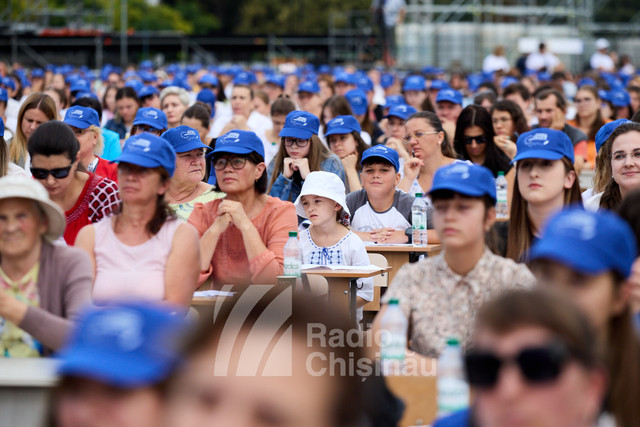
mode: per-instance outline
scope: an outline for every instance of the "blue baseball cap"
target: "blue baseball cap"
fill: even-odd
[[[392,108],[393,106],[406,104],[406,102],[403,96],[401,95],[390,95],[385,98],[385,103],[384,108]]]
[[[584,77],[578,81],[577,86],[579,88],[585,85],[596,86],[596,81],[589,77]]]
[[[94,99],[99,100],[97,96],[97,95],[94,94],[90,92],[79,92],[77,93],[76,94],[76,99],[87,98],[92,98]]]
[[[334,81],[336,84],[339,83],[345,83],[349,85],[353,85],[355,84],[353,75],[345,72],[337,72],[334,77]]]
[[[350,105],[352,110],[355,115],[361,115],[366,114],[368,105],[367,96],[365,92],[359,89],[355,89],[347,92],[345,96]]]
[[[159,95],[159,91],[155,87],[148,85],[143,87],[137,92],[137,97],[141,99],[148,96],[156,95]]]
[[[8,102],[8,94],[7,90],[1,87],[0,88],[0,101]]]
[[[70,91],[71,93],[80,92],[90,92],[90,84],[87,80],[81,79],[76,79],[71,83],[70,87]]]
[[[496,199],[496,188],[495,179],[490,170],[483,166],[464,162],[455,162],[451,164],[440,168],[436,172],[433,179],[432,187],[429,192],[429,195],[436,191],[443,190],[449,190],[464,195],[474,197],[489,196],[495,203]]]
[[[143,82],[139,80],[133,79],[132,80],[128,80],[124,85],[125,87],[129,87],[133,88],[136,93],[141,90],[144,86]]]
[[[168,128],[168,123],[166,114],[162,111],[153,107],[146,107],[142,108],[139,108],[137,112],[134,120],[132,125],[147,125],[152,127],[158,130],[163,130]]]
[[[582,273],[593,275],[612,270],[618,272],[625,278],[630,275],[632,266],[637,254],[636,244],[633,231],[625,221],[609,211],[603,210],[596,212],[589,212],[577,207],[563,210],[549,221],[543,232],[542,236],[532,247],[530,251],[530,259],[551,259]]]
[[[0,137],[4,137],[5,126],[2,117],[0,117]]]
[[[318,73],[327,75],[331,74],[331,67],[327,64],[323,64],[318,67]]]
[[[215,148],[207,157],[211,157],[218,153],[247,154],[254,152],[258,153],[264,160],[264,147],[262,142],[255,132],[240,130],[232,130],[216,139]]]
[[[271,84],[277,86],[282,89],[284,89],[285,85],[285,77],[280,75],[269,75],[265,80],[266,85],[267,84]]]
[[[511,164],[519,160],[531,158],[536,158],[550,160],[558,160],[564,157],[569,158],[573,164],[574,160],[574,152],[572,143],[568,136],[563,132],[556,130],[545,128],[537,128],[520,135],[517,141],[517,153]]]
[[[404,82],[402,90],[405,91],[415,90],[416,91],[424,91],[426,88],[426,81],[424,77],[420,75],[411,75],[406,78]]]
[[[202,85],[207,84],[212,86],[217,87],[219,82],[216,76],[209,74],[205,74],[198,81],[199,85]]]
[[[212,110],[212,117],[215,112],[215,108],[216,96],[211,89],[206,89],[206,88],[201,90],[198,94],[195,101],[199,102],[204,103],[210,106]]]
[[[448,88],[439,91],[436,97],[436,103],[441,102],[450,102],[454,104],[462,105],[463,97],[461,93],[454,89]]]
[[[392,74],[388,73],[385,73],[381,75],[380,80],[380,84],[383,89],[386,89],[392,86],[393,86],[394,82],[395,82],[395,78]]]
[[[171,177],[175,171],[176,159],[176,152],[168,141],[160,137],[147,132],[132,136],[127,139],[124,144],[121,154],[113,161],[120,163],[122,162],[134,164],[143,167],[148,168],[163,167]]]
[[[235,85],[244,85],[249,86],[257,82],[257,80],[256,76],[252,73],[244,71],[241,71],[234,76],[233,83]]]
[[[318,135],[319,121],[315,115],[304,111],[296,110],[287,114],[284,126],[278,135],[281,137],[291,137],[303,139],[307,139],[311,138],[313,134]]]
[[[321,91],[320,90],[318,83],[314,80],[307,80],[299,84],[298,91],[298,93],[303,92],[311,93],[313,94],[317,94]]]
[[[325,133],[325,137],[335,134],[347,134],[355,131],[359,133],[361,132],[361,127],[358,121],[354,116],[348,115],[342,115],[336,117],[327,123],[327,128]]]
[[[513,84],[515,84],[519,83],[519,80],[517,78],[510,76],[505,76],[502,81],[500,85],[500,87],[504,89],[505,88]]]
[[[615,129],[621,125],[628,123],[633,123],[627,119],[619,119],[614,121],[607,123],[600,128],[596,134],[595,139],[596,150],[598,153],[602,146],[608,139]]]
[[[171,314],[168,307],[138,304],[117,305],[106,308],[92,308],[83,313],[71,333],[68,341],[56,357],[59,361],[58,374],[87,378],[121,388],[136,388],[156,384],[165,380],[181,361],[178,350],[179,340],[186,330],[184,316]]]
[[[16,90],[16,86],[15,83],[12,78],[11,78],[7,76],[2,79],[2,85],[12,90]]]
[[[374,90],[374,86],[372,81],[371,80],[368,76],[359,76],[357,80],[357,88],[365,92],[373,91]]]
[[[170,129],[163,133],[161,137],[167,140],[173,147],[176,153],[182,153],[197,149],[208,149],[209,147],[201,142],[199,133],[191,127],[182,125],[175,128]]]
[[[100,122],[97,111],[90,107],[72,106],[66,112],[63,122],[70,126],[80,129],[85,129],[93,125],[99,128],[100,126]]]
[[[447,89],[450,87],[448,83],[443,80],[437,79],[436,79],[431,82],[430,86],[430,90],[435,90],[439,91],[442,90]]]
[[[392,164],[398,173],[400,167],[399,162],[399,156],[396,150],[393,149],[381,144],[378,145],[374,146],[367,149],[362,153],[362,157],[360,163],[362,166],[367,159],[377,158],[381,158]]]
[[[608,94],[609,100],[614,107],[624,107],[630,105],[630,96],[628,92],[624,90],[611,90]]]
[[[385,117],[386,118],[393,117],[397,117],[403,120],[407,120],[411,116],[418,111],[413,107],[408,105],[396,105],[391,108],[389,112]]]
[[[44,76],[44,70],[40,68],[36,68],[32,70],[31,74],[31,78],[43,78]]]

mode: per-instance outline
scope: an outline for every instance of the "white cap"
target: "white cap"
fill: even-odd
[[[598,38],[600,39],[597,39],[595,45],[598,50],[606,49],[610,47],[610,44],[607,39],[602,38]]]
[[[300,193],[295,202],[296,213],[301,217],[306,218],[303,206],[301,200],[302,196],[307,195],[315,195],[328,198],[341,205],[345,212],[350,215],[346,202],[346,190],[343,182],[336,174],[323,171],[316,171],[308,174],[305,180]]]

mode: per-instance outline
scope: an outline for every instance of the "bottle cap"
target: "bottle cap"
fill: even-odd
[[[297,237],[297,232],[295,231],[290,231],[289,233],[289,237]]]
[[[453,337],[449,337],[448,339],[447,337],[447,345],[450,346],[459,346],[460,344],[460,340],[457,338]]]
[[[415,197],[420,197],[421,198],[422,197],[422,193],[415,193]]]
[[[499,171],[498,174],[498,176],[504,176],[505,174],[505,172],[503,171]]]
[[[389,305],[397,305],[399,304],[399,300],[396,298],[394,298],[389,300]]]

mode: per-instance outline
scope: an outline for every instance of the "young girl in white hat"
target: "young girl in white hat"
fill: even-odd
[[[301,232],[299,240],[304,264],[365,266],[371,264],[362,240],[347,227],[350,213],[346,203],[345,186],[341,179],[333,173],[321,171],[310,172],[305,181],[300,194],[295,202],[296,212],[301,217],[310,219],[311,227]],[[358,279],[357,301],[358,313],[358,322],[362,317],[362,306],[373,299],[373,278]]]

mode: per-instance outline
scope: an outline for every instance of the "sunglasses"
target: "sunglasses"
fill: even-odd
[[[490,389],[496,386],[499,376],[502,367],[515,362],[526,381],[531,384],[542,384],[552,382],[557,379],[562,372],[564,366],[570,357],[568,349],[563,344],[555,342],[543,347],[531,347],[522,349],[517,355],[507,358],[501,358],[488,351],[470,351],[465,357],[465,368],[468,381],[472,386],[484,389]]]
[[[478,136],[472,137],[467,137],[464,139],[465,143],[465,145],[470,145],[475,141],[477,145],[478,144],[483,144],[487,143],[488,140],[486,136],[482,135]]]
[[[69,174],[72,165],[62,168],[48,169],[31,167],[30,170],[32,175],[35,179],[42,180],[46,179],[50,174],[57,179],[61,179],[66,178]]]

